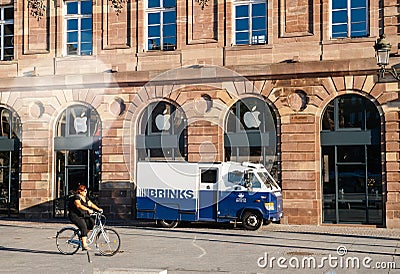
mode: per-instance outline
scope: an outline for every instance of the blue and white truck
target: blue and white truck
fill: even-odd
[[[137,166],[137,182],[136,201],[137,219],[155,220],[164,227],[175,227],[182,221],[195,222],[200,221],[223,222],[241,222],[244,227],[249,230],[257,230],[263,224],[272,221],[278,221],[283,217],[281,189],[267,170],[260,164],[227,162],[215,163],[162,162],[139,162]]]

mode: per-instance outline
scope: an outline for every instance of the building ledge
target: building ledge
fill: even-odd
[[[377,74],[378,70],[375,58],[364,58],[360,59],[336,60],[301,62],[286,62],[273,64],[247,65],[243,65],[227,66],[227,68],[232,70],[247,78],[254,80],[259,78],[266,79],[285,79],[308,78],[324,77],[331,76],[366,75]]]

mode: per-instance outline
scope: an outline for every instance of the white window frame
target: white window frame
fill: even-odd
[[[6,24],[9,25],[11,24],[14,25],[14,19],[12,20],[4,20],[4,12],[6,8],[12,8],[13,10],[13,6],[12,5],[8,5],[6,6],[0,6],[0,61],[4,61],[4,52],[5,50],[4,45],[4,41],[5,35],[4,28]],[[14,52],[14,45],[13,48],[13,54]],[[13,34],[13,40],[14,38],[14,32]]]
[[[232,30],[232,37],[233,45],[260,45],[267,44],[268,42],[268,1],[264,0],[239,0],[237,1],[233,1],[232,22],[233,27]],[[260,3],[265,3],[266,7],[265,14],[266,25],[265,26],[266,33],[265,34],[265,42],[263,43],[252,43],[252,37],[253,39],[252,30],[252,9],[252,5],[257,4],[262,4]],[[248,30],[249,34],[249,44],[237,44],[236,41],[236,6],[247,5],[249,6],[249,17],[249,26]]]
[[[353,23],[351,19],[351,12],[352,10],[351,5],[351,1],[353,0],[347,0],[347,9],[346,7],[347,15],[347,21],[346,23],[348,27],[347,30],[347,36],[345,37],[333,37],[333,11],[334,13],[333,5],[333,1],[335,0],[331,0],[330,3],[330,38],[333,39],[355,38],[362,38],[362,36],[358,36],[352,37],[351,34],[352,29],[351,28],[351,24]],[[366,0],[366,12],[365,16],[366,24],[366,38],[369,34],[369,25],[370,21],[369,16],[370,4],[368,0]]]
[[[88,18],[92,18],[92,51],[91,55],[83,55],[86,56],[93,56],[93,9],[91,14],[81,14],[81,4],[85,1],[79,0],[73,0],[69,1],[65,1],[64,4],[63,8],[64,20],[64,49],[63,51],[65,56],[82,56],[81,49],[81,43],[82,45],[81,36],[82,29],[81,27],[81,23],[82,19]],[[77,19],[78,21],[78,30],[77,28],[78,36],[78,45],[77,54],[71,54],[69,55],[68,52],[67,47],[68,49],[67,38],[68,33],[67,24],[68,20],[72,20],[70,19]],[[69,2],[77,2],[78,4],[78,14],[75,14],[71,15],[67,14],[67,3],[71,3]]]
[[[145,10],[145,38],[146,36],[145,43],[145,50],[148,51],[157,51],[157,50],[149,49],[148,44],[149,37],[148,30],[149,25],[148,22],[148,15],[151,13],[160,13],[160,48],[159,50],[161,51],[165,50],[163,40],[164,36],[163,25],[163,17],[164,13],[174,11],[176,12],[177,5],[174,6],[176,7],[170,7],[166,8],[162,6],[163,4],[163,0],[160,0],[160,7],[156,7],[148,8],[148,1],[145,2],[146,7]],[[175,32],[176,34],[175,38],[177,43],[177,32]],[[176,23],[177,19],[175,19],[175,26],[177,25]],[[175,48],[176,50],[176,45]]]

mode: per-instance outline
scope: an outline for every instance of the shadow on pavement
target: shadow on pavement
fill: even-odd
[[[36,250],[20,248],[16,248],[0,246],[0,253],[1,251],[16,252],[32,253],[39,254],[46,254],[50,255],[59,254],[61,253],[54,251]]]

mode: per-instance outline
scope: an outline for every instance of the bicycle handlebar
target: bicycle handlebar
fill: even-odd
[[[92,214],[89,215],[92,216],[98,216],[96,215],[104,216],[103,213],[103,211],[96,211],[94,210]]]

